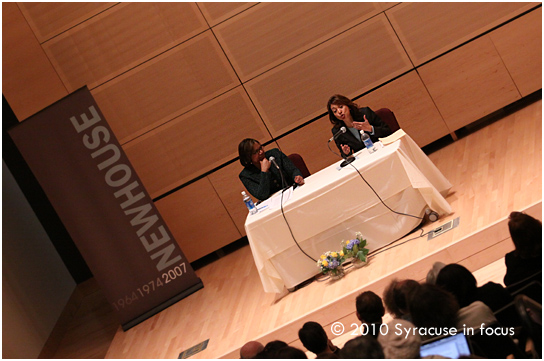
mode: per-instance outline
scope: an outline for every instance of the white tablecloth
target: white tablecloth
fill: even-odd
[[[341,241],[355,238],[355,232],[361,232],[371,252],[389,244],[411,232],[421,221],[417,218],[396,214],[387,209],[351,165],[341,168],[338,162],[306,178],[305,185],[297,188],[290,194],[284,194],[283,215],[279,206],[280,193],[273,196],[258,208],[265,207],[256,214],[247,216],[245,227],[252,252],[265,292],[281,293],[285,287],[292,288],[321,272],[315,262],[301,252],[293,238],[308,255],[317,260],[323,252],[341,250]],[[356,160],[352,163],[387,205],[397,212],[423,217],[426,208],[430,208],[442,215],[452,213],[451,207],[444,198],[451,186],[448,181],[408,135],[403,135],[400,139],[383,147],[371,154],[365,149],[356,154]],[[291,229],[291,234],[286,219]]]

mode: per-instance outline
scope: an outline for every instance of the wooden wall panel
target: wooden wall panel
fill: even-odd
[[[313,174],[335,162],[340,160],[339,151],[334,142],[330,142],[330,148],[338,154],[333,154],[326,144],[332,135],[331,130],[332,126],[327,115],[276,141],[281,149],[285,154],[297,153],[302,156],[310,172]]]
[[[484,36],[417,69],[419,73],[450,130],[454,131],[521,98],[514,84],[492,42],[488,36]]]
[[[18,4],[21,10],[35,34],[38,41],[42,43],[51,38],[89,19],[103,11],[115,5],[117,3],[89,2],[20,2]]]
[[[2,92],[20,122],[68,94],[60,79],[50,63],[16,3],[2,2]]]
[[[506,2],[479,2],[475,3],[467,2],[425,2],[421,3],[404,3],[394,7],[386,12],[394,28],[415,66],[419,65],[428,60],[492,28],[529,9],[538,5],[537,3]]]
[[[542,88],[542,8],[539,8],[524,16],[490,33],[490,36],[507,69],[512,77],[522,96],[525,96],[537,90]]]
[[[247,90],[273,136],[277,136],[326,111],[326,102],[331,95],[339,93],[352,97],[372,88],[410,69],[411,65],[402,47],[384,15],[381,14],[353,28],[288,62],[246,83]]]
[[[238,176],[243,168],[239,161],[237,161],[209,175],[208,178],[228,212],[241,235],[242,236],[246,236],[244,225],[248,214],[248,210],[242,200],[241,192],[244,191],[251,197],[251,195],[243,185]],[[270,145],[265,148],[270,150],[276,146]],[[253,198],[254,202],[258,201],[254,198]]]
[[[146,188],[153,198],[158,196],[238,156],[237,146],[242,139],[249,137],[257,139],[262,142],[270,140],[270,136],[241,86],[171,121],[124,145],[124,149]]]
[[[159,211],[188,260],[192,262],[240,238],[241,236],[224,207],[208,179],[204,178],[160,200],[155,203]]]
[[[413,71],[383,86],[355,101],[361,106],[369,106],[372,110],[377,110],[381,108],[389,108],[394,112],[398,122],[402,129],[421,147],[422,147],[450,133],[450,132],[418,74]]]
[[[213,27],[223,21],[259,3],[226,2],[198,2],[197,4],[209,25]]]
[[[377,14],[379,10],[375,3],[261,3],[239,15],[226,21],[214,28],[214,32],[239,76],[243,82],[287,60],[361,22]]]
[[[70,91],[76,90],[84,85],[92,88],[173,47],[208,28],[195,3],[122,3],[47,42],[43,46],[51,61]]]
[[[164,54],[125,74],[93,90],[93,95],[121,143],[124,143],[204,103],[240,84],[219,46],[209,30]]]

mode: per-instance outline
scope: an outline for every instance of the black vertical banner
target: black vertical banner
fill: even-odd
[[[14,142],[48,197],[117,314],[124,331],[203,287],[156,208],[88,89],[84,87],[22,122],[8,131]]]

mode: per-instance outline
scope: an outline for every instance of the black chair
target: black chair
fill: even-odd
[[[519,294],[523,294],[529,297],[538,303],[542,303],[542,287],[541,283],[542,277],[542,271],[540,271],[522,280],[510,285],[505,288],[514,297]]]
[[[389,127],[392,132],[394,132],[400,129],[400,127],[396,118],[394,114],[390,109],[386,108],[381,108],[374,112],[389,126]]]
[[[535,358],[540,358],[542,354],[542,308],[540,304],[523,294],[520,294],[515,297],[514,303],[521,320],[522,326],[522,334],[523,336],[520,341],[521,345],[525,348],[527,345],[527,340],[530,339],[534,346],[533,353]]]
[[[295,153],[288,155],[288,157],[293,163],[301,172],[303,177],[306,178],[311,174],[308,169],[303,159],[299,154]]]
[[[475,355],[486,358],[496,359],[498,358],[503,359],[512,354],[516,358],[527,358],[527,355],[518,346],[510,334],[509,328],[503,326],[498,323],[486,325],[484,332],[479,328],[474,328],[474,335],[467,335],[471,344]]]

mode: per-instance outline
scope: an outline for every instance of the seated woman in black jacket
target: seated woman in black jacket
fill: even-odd
[[[256,139],[247,138],[240,143],[238,148],[240,161],[244,168],[238,176],[251,195],[260,200],[264,200],[270,197],[274,193],[283,189],[282,178],[280,172],[275,166],[271,165],[270,156],[274,157],[276,162],[281,169],[286,185],[289,186],[296,182],[299,186],[305,183],[300,171],[291,161],[286,155],[276,148],[269,150],[265,152],[263,147]]]
[[[327,108],[330,120],[333,125],[332,131],[333,135],[337,133],[341,127],[345,126],[347,131],[336,138],[335,141],[341,153],[344,158],[364,148],[364,144],[361,139],[360,134],[361,129],[368,134],[373,142],[378,141],[378,138],[386,137],[392,133],[388,125],[379,118],[380,117],[368,107],[360,107],[345,96],[336,94],[331,97],[327,104]]]
[[[504,278],[504,282],[507,287],[513,284],[535,275],[535,280],[541,280],[541,275],[536,274],[542,271],[542,222],[531,216],[521,212],[510,212],[508,225],[510,234],[513,242],[515,246],[515,250],[510,252],[505,255],[506,271]]]

